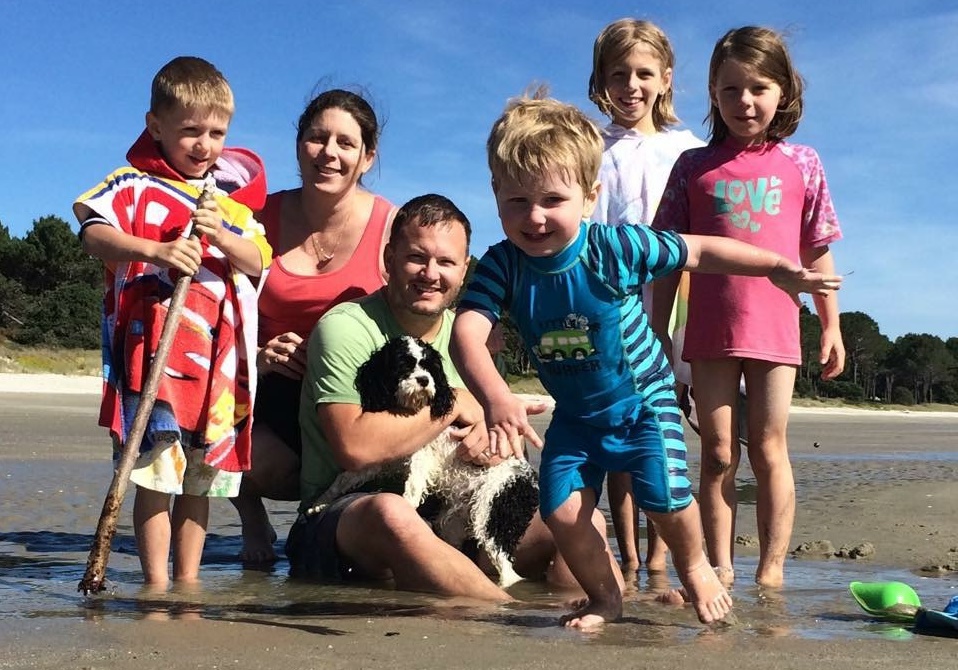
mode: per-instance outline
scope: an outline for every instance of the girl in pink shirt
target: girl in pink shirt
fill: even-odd
[[[653,223],[656,228],[688,233],[728,236],[770,249],[819,272],[834,274],[834,263],[828,244],[842,238],[819,157],[812,148],[784,141],[796,131],[803,108],[803,81],[793,66],[781,35],[767,28],[746,27],[730,31],[717,42],[709,65],[710,145],[683,153],[675,165]],[[743,374],[747,388],[748,458],[757,481],[757,522],[761,549],[755,582],[768,587],[781,587],[795,511],[794,481],[787,450],[786,427],[797,367],[801,362],[798,306],[764,279],[700,274],[691,277],[689,314],[683,357],[690,362],[702,443],[702,463],[699,495],[708,554],[722,582],[729,588],[734,580],[733,549],[736,506],[735,475],[742,454],[736,434],[739,381]],[[840,375],[845,359],[836,293],[812,298],[821,324],[820,358],[824,380]],[[655,282],[652,325],[660,336],[667,339],[670,308],[678,280],[678,275]]]

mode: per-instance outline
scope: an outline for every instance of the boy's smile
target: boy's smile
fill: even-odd
[[[219,112],[175,105],[171,108],[155,113],[151,112],[147,114],[147,127],[153,139],[159,143],[166,161],[178,172],[188,178],[203,178],[219,158],[222,152],[230,120],[229,116]]]
[[[526,175],[521,182],[507,176],[495,176],[493,183],[499,214],[506,237],[529,256],[544,257],[555,255],[576,238],[581,221],[590,216],[595,206],[598,194],[598,181],[591,185],[588,193],[569,175],[560,170],[551,169],[538,176]]]

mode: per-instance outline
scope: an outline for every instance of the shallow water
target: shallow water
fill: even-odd
[[[438,598],[374,588],[322,586],[287,579],[285,563],[282,559],[271,572],[244,570],[232,559],[240,545],[235,535],[211,534],[204,559],[202,590],[191,592],[173,591],[159,595],[142,591],[139,568],[129,535],[123,534],[109,564],[110,592],[85,598],[75,590],[83,572],[90,535],[63,533],[1,533],[0,546],[0,619],[110,618],[131,621],[147,618],[192,616],[233,621],[251,617],[280,621],[335,618],[339,617],[424,616],[480,620],[503,625],[514,634],[541,637],[561,637],[571,634],[554,624],[563,610],[563,596],[549,592],[541,584],[519,583],[512,592],[521,602],[491,612],[451,606]],[[859,609],[846,589],[851,580],[903,581],[913,586],[926,606],[940,609],[958,590],[958,578],[922,578],[901,570],[871,568],[863,575],[862,566],[839,561],[791,560],[787,567],[788,587],[780,592],[766,592],[755,586],[738,586],[734,589],[736,622],[724,630],[747,636],[788,636],[812,639],[910,638],[913,634],[903,625],[878,621]],[[652,602],[652,591],[678,582],[671,574],[651,584],[644,573],[625,604],[625,622],[645,625],[608,628],[602,635],[604,642],[637,646],[692,641],[705,631],[688,608],[673,608]],[[745,557],[736,564],[743,575],[754,573],[756,559]]]
[[[195,592],[144,593],[130,525],[130,499],[124,507],[108,568],[111,591],[90,598],[77,593],[110,474],[102,433],[95,426],[96,398],[63,398],[52,421],[21,396],[0,394],[0,621],[107,618],[126,622],[158,617],[200,617],[225,620],[264,619],[282,625],[322,628],[337,617],[424,616],[485,621],[502,627],[505,634],[549,638],[579,635],[555,626],[567,596],[550,592],[541,584],[519,583],[511,591],[521,601],[504,607],[479,609],[460,606],[443,599],[370,587],[319,586],[288,579],[285,559],[268,571],[244,570],[236,559],[240,546],[238,518],[227,501],[213,501],[202,572],[203,588]],[[757,558],[744,556],[736,560],[741,582],[734,591],[736,624],[718,628],[702,628],[689,608],[672,608],[652,602],[653,591],[679,584],[673,573],[651,584],[644,572],[626,599],[625,620],[636,625],[608,627],[592,641],[629,646],[663,645],[696,640],[714,632],[745,636],[788,636],[809,639],[909,639],[915,636],[901,625],[878,621],[862,612],[847,592],[848,582],[897,580],[911,584],[928,607],[941,609],[958,590],[958,576],[927,578],[906,571],[841,560],[790,559],[786,566],[788,585],[782,592],[766,592],[745,582],[755,569]],[[800,444],[792,453],[798,489],[826,490],[831,481],[850,481],[954,479],[958,470],[958,453],[876,449],[876,453],[848,453],[830,445],[815,448]],[[745,462],[738,473],[741,514],[754,516],[754,480]],[[293,503],[271,503],[269,511],[281,539],[296,516]],[[855,468],[854,460],[888,460],[888,471]],[[802,472],[801,462],[832,464],[836,467],[816,468],[814,474]],[[697,479],[696,449],[690,446],[690,477]],[[941,465],[930,473],[929,460]]]
[[[480,620],[503,626],[509,634],[552,638],[573,634],[554,625],[567,596],[550,592],[541,584],[521,583],[512,588],[520,603],[489,611],[453,606],[443,599],[376,588],[313,585],[289,579],[284,558],[268,571],[244,570],[235,558],[240,548],[239,527],[231,507],[224,501],[214,501],[209,535],[204,554],[202,589],[194,592],[173,591],[161,594],[143,592],[127,508],[123,512],[108,570],[110,592],[86,598],[76,591],[92,540],[100,500],[78,489],[62,491],[48,497],[54,502],[42,512],[29,512],[28,481],[38,478],[38,469],[7,462],[0,464],[0,471],[8,483],[18,481],[19,501],[9,498],[7,486],[0,507],[5,529],[0,534],[0,619],[108,618],[133,621],[145,618],[195,616],[222,620],[260,619],[317,626],[325,619],[341,617],[418,616]],[[788,587],[780,592],[767,592],[745,583],[734,590],[736,623],[719,632],[748,636],[790,636],[811,639],[865,639],[876,636],[908,639],[913,634],[900,625],[877,621],[859,609],[846,590],[849,581],[905,581],[913,586],[927,606],[941,608],[958,590],[958,579],[951,577],[922,578],[903,570],[881,569],[836,559],[827,561],[796,559],[787,564]],[[636,646],[670,644],[698,639],[705,631],[689,608],[673,608],[652,602],[654,591],[679,585],[672,572],[651,581],[643,571],[626,601],[625,622],[644,625],[607,628],[600,637],[602,643]],[[290,508],[273,504],[272,517],[282,538],[295,516]],[[82,481],[101,467],[91,463],[72,463],[70,473]],[[743,556],[736,564],[743,578],[755,572],[756,558]],[[748,484],[742,486],[744,513],[748,515]],[[46,529],[38,530],[32,521],[47,519]]]

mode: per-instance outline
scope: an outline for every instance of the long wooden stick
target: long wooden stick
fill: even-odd
[[[134,420],[102,508],[84,575],[77,588],[85,594],[106,590],[105,575],[113,538],[116,532],[118,518],[133,467],[139,454],[141,444],[157,395],[159,383],[164,372],[192,278],[186,274],[177,279],[157,348],[141,396]],[[198,204],[211,197],[215,186],[208,181],[197,200]]]

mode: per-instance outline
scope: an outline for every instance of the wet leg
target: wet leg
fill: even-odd
[[[638,548],[638,513],[634,504],[631,477],[630,473],[610,472],[607,476],[608,494],[610,511],[615,534],[621,560],[621,568],[624,573],[635,572],[641,565]]]
[[[668,546],[660,536],[651,518],[646,515],[646,529],[647,543],[646,566],[649,573],[658,573],[665,572],[667,568]]]
[[[194,583],[199,581],[199,572],[209,519],[209,497],[185,494],[174,497],[172,520],[173,580],[180,583]]]
[[[733,601],[707,561],[702,541],[702,527],[697,504],[693,502],[683,510],[667,513],[650,513],[659,529],[661,535],[671,549],[676,572],[683,586],[682,590],[673,590],[660,597],[660,601],[672,603],[691,602],[700,621],[706,623],[721,620],[731,611]]]
[[[734,581],[733,561],[735,521],[737,510],[737,495],[735,487],[735,477],[742,454],[735,430],[741,368],[738,360],[722,359],[693,362],[692,367],[696,393],[696,407],[702,447],[701,472],[699,496],[707,553],[724,586],[729,589]]]
[[[274,546],[276,535],[263,502],[264,498],[276,500],[299,500],[300,457],[289,447],[267,425],[257,426],[253,428],[252,469],[244,474],[239,496],[229,499],[240,515],[243,545],[238,556],[244,563],[259,564],[274,562],[277,558]]]
[[[759,563],[755,577],[756,583],[771,588],[781,587],[784,581],[784,565],[790,543],[795,513],[795,494],[794,479],[789,457],[786,438],[788,414],[795,375],[795,367],[756,361],[746,361],[746,379],[748,384],[749,434],[748,457],[757,482],[757,499],[756,510],[760,547]]]
[[[605,538],[593,524],[596,496],[595,491],[589,487],[575,492],[545,520],[565,561],[586,595],[573,612],[561,618],[560,623],[568,627],[587,629],[599,626],[605,622],[620,619],[622,612],[622,574]]]
[[[171,538],[170,495],[137,486],[134,501],[133,522],[138,554],[146,585],[154,590],[165,590],[169,582],[169,567]]]
[[[436,536],[430,527],[401,496],[390,494],[378,494],[358,499],[344,510],[337,526],[336,537],[337,547],[341,553],[362,568],[363,572],[372,576],[392,577],[398,589],[458,596],[488,601],[508,601],[513,599],[496,584],[469,558]]]

